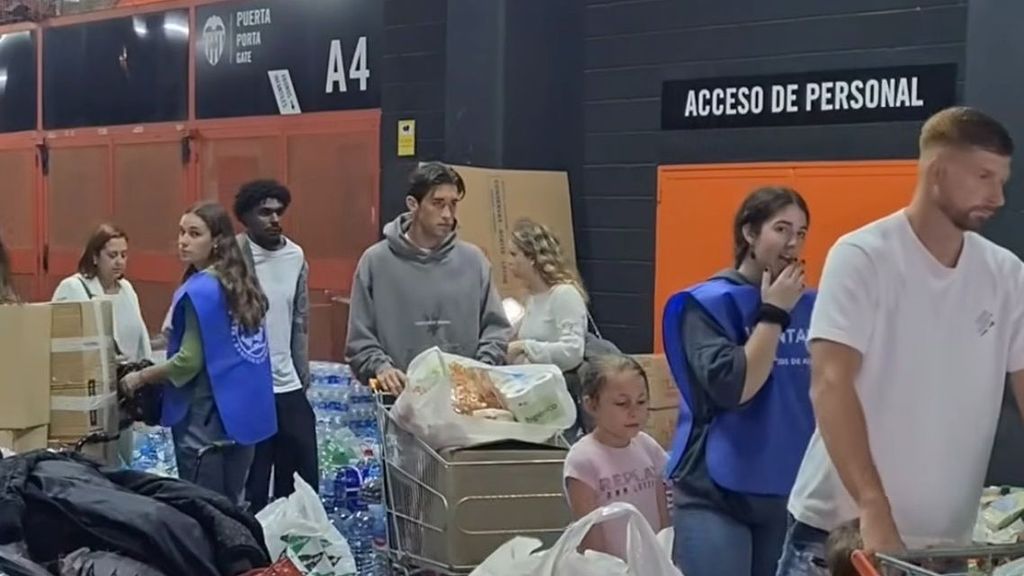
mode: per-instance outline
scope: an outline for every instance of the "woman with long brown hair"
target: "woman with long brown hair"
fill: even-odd
[[[276,433],[277,425],[268,342],[263,320],[269,306],[234,237],[234,230],[228,212],[217,203],[201,203],[189,209],[180,220],[178,241],[179,255],[188,266],[182,285],[175,294],[172,310],[167,362],[127,375],[121,385],[130,392],[149,384],[169,380],[163,392],[162,424],[172,428],[179,474],[242,505],[246,479],[254,454],[255,445]]]

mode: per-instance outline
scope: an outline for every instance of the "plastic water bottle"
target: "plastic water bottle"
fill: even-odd
[[[358,576],[375,576],[376,570],[375,554],[373,544],[374,520],[366,505],[361,503],[352,517],[348,531],[347,539],[356,564]]]
[[[343,506],[354,512],[359,508],[362,503],[360,492],[362,487],[362,477],[359,469],[355,466],[348,465],[341,468],[337,473],[335,487],[335,495],[339,502],[344,502],[338,506]]]
[[[372,540],[376,559],[375,563],[376,569],[375,576],[390,576],[388,561],[386,555],[388,542],[387,541],[387,520],[385,507],[381,504],[372,504],[367,508],[373,520]]]
[[[344,507],[340,507],[330,516],[333,525],[342,535],[348,542],[348,533],[350,532],[351,528],[353,513]]]

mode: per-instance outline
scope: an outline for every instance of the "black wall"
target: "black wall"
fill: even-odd
[[[445,141],[445,122],[447,10],[448,0],[384,0],[384,54],[382,59],[381,180],[381,225],[403,212],[407,177],[419,160],[443,160]],[[397,121],[406,119],[416,119],[416,157],[400,159],[397,154]]]
[[[582,76],[583,72],[582,5],[578,0],[449,0],[448,39],[448,91],[446,99],[446,162],[511,169],[568,170],[571,178],[577,174],[582,158]]]
[[[661,0],[629,1],[587,0],[585,14],[585,140],[581,187],[576,187],[575,218],[581,266],[593,296],[596,318],[606,334],[630,352],[651,351],[652,325],[657,164],[905,158],[915,157],[918,123],[902,123],[660,132],[660,95],[662,80],[719,77],[953,62],[960,64],[960,90],[962,94],[967,4],[965,0],[796,0],[779,1]],[[698,247],[679,247],[679,259]]]
[[[971,0],[968,14],[968,38],[966,64],[968,82],[965,92],[965,103],[981,108],[1000,119],[1016,138],[1017,150],[1014,160],[1017,176],[1013,177],[1007,188],[1007,205],[985,232],[992,240],[1011,249],[1019,256],[1024,256],[1024,181],[1019,174],[1024,160],[1024,109],[1020,106],[1024,93],[1024,76],[1007,72],[1006,64],[1024,62],[1024,37],[1015,25],[1024,20],[1024,3],[999,0]],[[1009,392],[1005,398],[989,475],[989,482],[995,484],[1024,485],[1024,460],[1020,458],[1021,447],[1024,442],[1024,428],[1012,396]]]

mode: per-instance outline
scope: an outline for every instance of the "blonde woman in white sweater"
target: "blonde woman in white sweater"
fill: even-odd
[[[588,319],[586,295],[578,274],[563,253],[559,239],[545,226],[531,220],[525,219],[516,223],[512,235],[512,246],[510,251],[511,271],[524,284],[528,291],[523,318],[517,327],[517,335],[508,347],[509,363],[554,364],[566,373],[577,369],[583,361],[585,338]]]

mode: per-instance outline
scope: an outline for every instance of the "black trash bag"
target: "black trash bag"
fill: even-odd
[[[138,561],[109,552],[96,552],[82,548],[63,558],[60,562],[60,576],[164,576],[163,573]]]
[[[162,408],[163,392],[163,386],[157,382],[130,393],[118,384],[118,395],[122,418],[122,428],[129,426],[134,422],[142,422],[149,426],[156,426],[160,424]],[[140,361],[120,363],[117,368],[117,376],[119,384],[126,374],[140,371],[154,364],[146,359]]]

